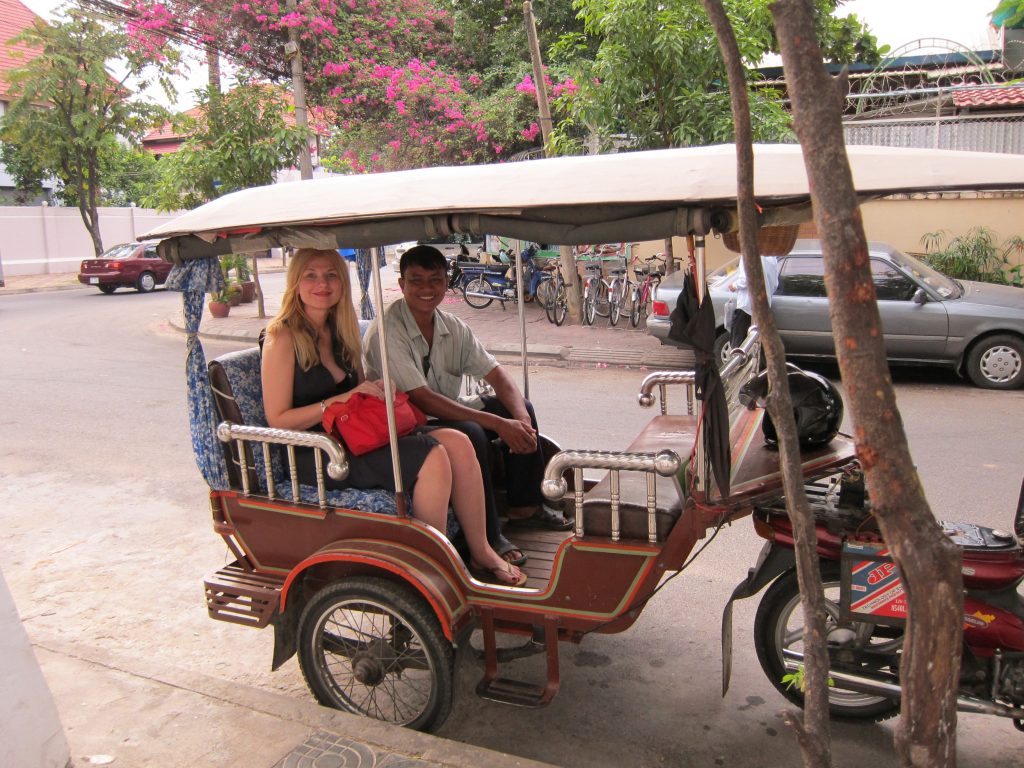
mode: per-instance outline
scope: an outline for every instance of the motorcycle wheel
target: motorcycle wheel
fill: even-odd
[[[453,651],[428,603],[405,586],[377,577],[350,577],[325,587],[305,606],[299,621],[298,649],[300,668],[315,698],[326,706],[426,732],[440,727],[450,711],[453,698]]]
[[[783,660],[783,649],[803,651],[803,617],[796,571],[792,570],[776,580],[765,594],[758,607],[754,628],[755,649],[763,670],[776,689],[792,702],[802,707],[805,698],[797,685],[790,686],[782,680],[784,675],[794,672],[799,666],[797,662]],[[898,678],[897,656],[903,645],[903,629],[856,622],[842,622],[839,617],[840,570],[837,563],[824,563],[821,574],[826,604],[826,639],[837,629],[851,629],[855,634],[855,640],[841,649],[830,647],[830,668],[846,672],[868,676],[877,669]],[[832,686],[828,690],[829,709],[832,717],[880,721],[898,715],[900,700],[847,690]],[[852,662],[839,662],[837,652],[851,653],[854,658]]]
[[[462,289],[463,297],[467,304],[474,308],[480,309],[488,307],[492,302],[493,298],[483,298],[479,296],[473,296],[472,293],[481,294],[494,294],[495,292],[492,286],[482,277],[478,277],[465,283]]]

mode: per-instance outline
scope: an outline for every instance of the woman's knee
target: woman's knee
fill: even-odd
[[[476,449],[470,438],[460,431],[451,429],[436,430],[434,434],[442,443],[453,466],[460,466],[467,462],[477,463]]]

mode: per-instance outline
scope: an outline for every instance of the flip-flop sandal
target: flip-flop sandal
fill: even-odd
[[[509,518],[508,525],[514,528],[541,529],[555,531],[565,531],[573,528],[573,522],[565,518],[560,511],[551,508],[543,504],[538,511],[528,518]]]
[[[521,571],[517,580],[513,575],[513,567],[510,563],[506,562],[504,566],[492,569],[487,569],[476,565],[474,562],[470,562],[470,572],[477,578],[488,583],[512,587],[521,587],[525,585],[528,579],[527,574]]]
[[[517,546],[500,534],[498,539],[492,546],[497,553],[510,564],[516,566],[522,566],[528,560],[528,556]],[[517,556],[512,557],[512,553],[518,553]]]

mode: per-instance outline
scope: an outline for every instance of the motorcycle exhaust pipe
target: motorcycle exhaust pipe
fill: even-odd
[[[900,698],[902,689],[899,684],[866,677],[846,672],[830,669],[829,676],[836,683],[836,687],[861,693],[883,696],[889,698]],[[1024,708],[1008,706],[966,695],[959,695],[957,701],[957,710],[963,712],[999,716],[1017,720],[1024,719]],[[784,649],[783,653],[786,661],[801,664],[804,658],[802,653],[789,649]]]

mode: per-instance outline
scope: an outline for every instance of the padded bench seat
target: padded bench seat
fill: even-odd
[[[697,433],[697,417],[688,415],[658,415],[653,418],[627,449],[628,452],[656,452],[667,449],[676,451],[685,461],[692,449]],[[647,472],[621,471],[619,475],[620,509],[620,538],[648,541]],[[584,535],[611,537],[611,492],[610,473],[584,495],[583,510]],[[663,543],[682,512],[684,499],[675,477],[656,476],[656,524],[657,540]]]

